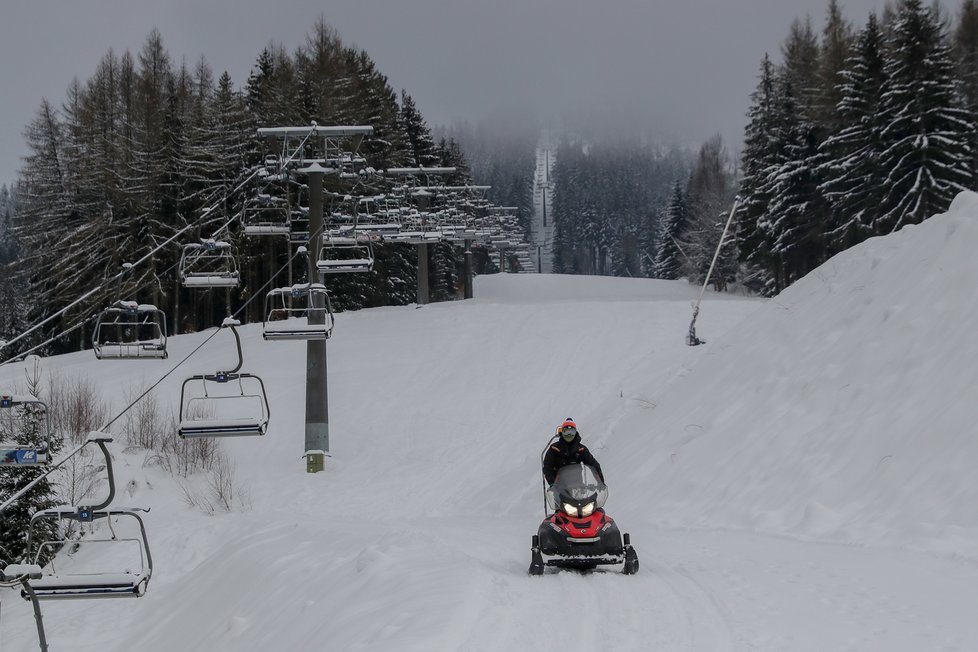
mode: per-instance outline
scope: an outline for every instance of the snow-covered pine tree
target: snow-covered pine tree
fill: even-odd
[[[21,256],[17,263],[17,273],[29,283],[30,295],[33,299],[33,309],[28,315],[29,321],[36,321],[47,315],[51,306],[63,305],[68,296],[63,287],[53,278],[49,268],[51,252],[57,251],[69,219],[68,191],[63,170],[65,163],[62,128],[56,109],[47,99],[43,98],[35,116],[24,132],[28,154],[24,157],[18,184],[19,208],[13,213],[13,234],[21,247]],[[51,328],[58,327],[56,319]]]
[[[953,55],[957,68],[957,77],[960,82],[960,87],[965,106],[973,121],[978,121],[978,0],[963,0],[959,12],[958,22],[953,35]],[[971,141],[972,150],[974,155],[973,169],[978,170],[978,134],[975,134]]]
[[[745,283],[757,291],[770,295],[780,291],[777,281],[778,275],[776,271],[778,264],[768,232],[762,228],[771,199],[766,181],[769,171],[780,164],[781,156],[777,134],[777,115],[780,102],[774,65],[767,53],[761,62],[758,86],[752,94],[741,161],[740,194],[741,199],[735,224],[741,260],[747,267],[749,276]]]
[[[269,126],[274,124],[273,118],[275,98],[273,93],[274,59],[271,50],[266,47],[260,53],[249,75],[245,88],[245,101],[250,111],[255,118],[258,126]]]
[[[720,240],[734,194],[733,181],[728,157],[721,137],[717,134],[702,145],[686,186],[686,225],[679,238],[679,245],[685,254],[682,265],[682,275],[697,284],[703,283]],[[736,248],[730,249],[725,247],[721,254],[736,259]],[[729,264],[718,262],[718,269]],[[710,280],[724,280],[722,275]]]
[[[659,223],[659,231],[657,239],[657,248],[653,272],[654,278],[674,280],[682,277],[683,255],[679,241],[686,229],[687,215],[686,195],[681,183],[676,182],[673,187],[672,195]]]
[[[34,562],[25,558],[27,552],[26,545],[31,515],[40,510],[51,508],[58,504],[54,487],[47,478],[39,482],[0,515],[0,561],[7,563]],[[24,445],[39,445],[47,441],[48,437],[45,431],[45,418],[42,405],[28,404],[14,408],[16,416],[12,421],[7,419],[0,420],[0,441],[12,441]],[[40,476],[45,470],[40,467],[22,467],[18,468],[0,467],[0,503],[5,501]],[[57,525],[53,520],[35,525],[34,539],[42,541],[53,539]],[[37,365],[27,376],[27,394],[40,399],[41,373]],[[52,456],[62,449],[63,438],[57,433],[53,433],[49,452]],[[55,550],[42,551],[41,564],[46,563]]]
[[[791,78],[786,74],[782,77],[778,117],[777,136],[780,163],[771,167],[764,182],[765,192],[770,198],[767,211],[759,226],[766,231],[778,266],[771,270],[777,276],[777,288],[786,287],[823,262],[826,255],[823,232],[828,206],[818,189],[818,178],[811,164],[818,147],[813,125],[801,116]]]
[[[0,189],[0,339],[11,339],[21,332],[25,327],[28,308],[31,304],[23,274],[18,273],[16,263],[19,258],[19,247],[13,231],[13,216],[16,209],[16,199],[8,187],[4,185]],[[9,348],[5,353],[10,353]]]
[[[831,252],[841,251],[856,244],[871,235],[885,192],[885,173],[880,163],[883,147],[882,133],[887,124],[880,108],[880,98],[885,79],[885,58],[883,36],[875,14],[870,14],[867,24],[858,35],[850,58],[842,74],[841,95],[837,108],[842,128],[821,144],[819,149],[827,156],[819,175],[824,179],[820,189],[830,204],[832,212],[831,226],[825,232]]]
[[[410,148],[414,165],[424,167],[434,167],[439,165],[439,158],[431,132],[412,98],[403,88],[401,94],[401,123],[405,131]]]
[[[568,274],[577,272],[574,257],[574,244],[577,240],[577,230],[575,217],[578,212],[580,202],[579,195],[581,190],[574,181],[575,166],[572,162],[572,157],[580,156],[579,147],[562,142],[557,151],[556,163],[551,173],[551,178],[554,185],[550,215],[554,228],[552,248],[553,254],[553,269],[555,273]]]
[[[953,54],[957,67],[957,76],[961,82],[961,90],[966,102],[966,106],[974,113],[978,112],[978,0],[962,0],[957,24],[953,36]]]
[[[887,44],[886,82],[881,100],[882,111],[889,123],[883,132],[885,149],[880,160],[887,173],[886,192],[879,216],[874,226],[877,233],[885,234],[944,211],[958,192],[974,187],[973,154],[971,143],[976,124],[961,102],[953,61],[942,24],[920,0],[900,0]]]
[[[371,125],[374,130],[371,136],[364,138],[360,150],[373,167],[380,169],[405,166],[410,160],[411,152],[408,137],[401,122],[401,114],[396,95],[388,82],[386,76],[380,73],[373,61],[365,51],[360,51],[354,59],[356,77],[357,101],[352,123]]]
[[[852,25],[844,17],[838,0],[830,0],[820,45],[818,75],[818,94],[816,98],[815,118],[825,134],[835,134],[841,127],[841,120],[837,112],[837,107],[842,98],[842,86],[845,81],[844,74],[854,41]]]

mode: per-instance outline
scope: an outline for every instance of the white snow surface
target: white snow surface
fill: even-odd
[[[140,599],[43,603],[51,651],[488,650],[905,651],[978,649],[978,442],[974,428],[978,398],[978,303],[973,298],[978,269],[978,195],[965,193],[944,214],[884,238],[872,239],[832,259],[773,300],[706,294],[696,329],[707,345],[687,348],[683,341],[698,288],[682,282],[544,275],[498,275],[478,278],[473,301],[340,313],[329,345],[330,451],[324,474],[305,474],[303,459],[304,343],[262,341],[260,326],[243,326],[244,370],[261,375],[270,389],[271,421],[265,438],[227,440],[221,445],[234,463],[238,498],[232,512],[206,515],[184,503],[178,481],[149,463],[147,453],[114,444],[121,503],[153,508],[145,517],[156,567],[148,593]],[[631,536],[642,565],[635,577],[612,572],[527,574],[530,540],[543,515],[539,455],[554,427],[571,416],[604,468],[611,491],[606,509]],[[131,390],[153,383],[210,333],[169,338],[170,360],[96,361],[90,351],[42,360],[47,374],[91,378],[118,410]],[[228,368],[235,358],[231,336],[220,334],[160,386],[158,400],[175,411],[182,377]],[[30,607],[10,590],[0,593],[0,649],[15,651],[38,649]],[[24,379],[23,364],[0,367],[0,388],[15,386]],[[204,488],[208,478],[199,475],[182,482]]]

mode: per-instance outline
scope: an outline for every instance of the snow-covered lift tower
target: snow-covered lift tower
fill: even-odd
[[[356,154],[363,137],[373,133],[372,126],[320,126],[314,123],[309,126],[260,128],[257,133],[260,137],[280,140],[282,144],[281,166],[297,168],[296,173],[307,175],[309,191],[308,279],[323,282],[317,264],[322,254],[324,226],[323,211],[323,193],[324,179],[328,175],[342,179],[356,176],[353,166],[364,161]],[[323,472],[325,456],[329,449],[327,362],[326,339],[309,339],[307,343],[305,427],[304,453],[307,473]],[[310,324],[325,324],[325,297],[316,293],[309,298],[312,304],[308,319]]]

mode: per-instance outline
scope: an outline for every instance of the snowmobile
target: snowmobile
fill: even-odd
[[[552,488],[545,490],[545,517],[536,534],[532,537],[530,575],[542,575],[546,566],[583,571],[590,571],[601,565],[623,564],[623,574],[635,574],[639,568],[639,560],[631,544],[628,532],[623,537],[615,522],[603,509],[609,490],[591,467],[581,463],[561,467]]]

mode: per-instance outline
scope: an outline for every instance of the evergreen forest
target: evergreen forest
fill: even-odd
[[[783,43],[779,62],[766,55],[760,62],[757,87],[752,94],[738,181],[741,202],[736,217],[736,237],[743,282],[766,294],[777,293],[834,255],[872,236],[884,235],[944,211],[958,192],[978,187],[975,126],[978,121],[978,3],[964,0],[955,14],[920,0],[901,0],[887,4],[881,15],[870,15],[859,28],[844,17],[838,1],[831,0],[820,33],[809,19],[796,19]],[[677,208],[673,221],[682,222]]]
[[[51,353],[86,347],[97,311],[119,297],[156,305],[165,313],[172,332],[188,332],[220,324],[224,317],[240,310],[242,321],[262,321],[262,301],[252,301],[278,269],[290,268],[272,280],[275,287],[303,281],[307,266],[284,239],[244,237],[236,221],[246,196],[232,190],[261,163],[268,149],[255,135],[259,126],[370,125],[374,132],[360,143],[359,152],[371,168],[453,166],[457,171],[441,183],[466,185],[472,181],[460,145],[449,138],[437,141],[407,90],[396,93],[365,51],[345,45],[337,32],[321,19],[298,48],[269,45],[258,54],[249,77],[239,89],[227,72],[216,74],[202,57],[194,65],[173,62],[158,31],[150,33],[138,53],[107,51],[88,80],[74,80],[60,105],[43,99],[23,133],[29,149],[16,184],[0,193],[0,262],[5,271],[0,281],[0,339],[8,339],[44,318],[52,318],[27,346],[69,328],[68,336],[53,340],[44,350]],[[384,244],[376,246],[374,274],[344,274],[329,282],[332,307],[337,311],[383,305],[402,305],[416,300],[417,248],[408,244]],[[231,225],[220,237],[234,244],[241,273],[240,288],[201,291],[182,287],[176,273],[183,243],[210,237],[221,225]],[[459,294],[462,253],[450,243],[427,247],[431,301],[454,299]],[[193,223],[195,227],[114,282],[108,281]],[[367,195],[385,192],[390,184],[375,178],[346,191]],[[475,257],[477,272],[495,269],[485,252]],[[203,209],[220,206],[201,219]],[[95,289],[85,302],[73,302]]]

